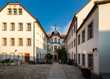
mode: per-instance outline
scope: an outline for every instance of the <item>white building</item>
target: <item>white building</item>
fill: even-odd
[[[37,48],[42,50],[39,51],[42,52],[42,51],[46,53],[47,52],[46,50],[47,36],[45,32],[38,21],[28,12],[27,11],[25,8],[18,3],[8,3],[5,7],[4,6],[0,12],[0,27],[1,25],[0,30],[0,50],[1,60],[6,59],[17,59],[25,61],[25,62],[34,61],[36,60],[36,57],[39,50],[37,50]],[[39,46],[38,43],[38,42],[40,42]]]
[[[48,41],[48,48],[50,52],[51,54],[52,52],[53,58],[55,61],[58,61],[58,55],[56,51],[58,49],[62,48],[62,47],[64,44],[64,39],[65,35],[64,34],[60,34],[56,29],[55,27],[55,30],[50,34],[48,34],[48,38],[49,36]]]
[[[65,47],[67,51],[69,60],[74,60],[75,62],[76,58],[76,53],[77,55],[76,50],[76,39],[77,41],[76,36],[76,27],[77,29],[76,24],[77,20],[75,15],[74,18],[73,18],[68,30],[67,34],[66,35],[64,40],[65,44]]]
[[[110,21],[109,23],[110,17],[110,13],[109,8],[110,10],[110,0],[91,0],[86,6],[75,15],[77,19],[77,32],[76,36],[77,42],[76,40],[77,45],[76,49],[77,59],[77,63],[80,67],[84,67],[89,68],[93,71],[92,72],[99,75],[99,74],[103,75],[104,74],[110,74],[110,64],[109,60],[110,54],[110,42],[109,44],[110,36]],[[67,44],[66,45],[70,42],[72,38],[74,40],[70,30],[69,29],[69,33],[66,33],[69,35],[70,33],[70,37],[68,36],[66,37],[70,38],[69,41],[66,41]],[[73,50],[68,48],[68,53],[70,50],[70,53],[75,50]],[[74,20],[71,22],[74,23]],[[70,24],[70,28],[72,27]]]

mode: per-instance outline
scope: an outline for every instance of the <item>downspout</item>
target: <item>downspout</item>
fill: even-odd
[[[35,57],[35,21],[33,24],[33,56],[34,64],[36,62]]]

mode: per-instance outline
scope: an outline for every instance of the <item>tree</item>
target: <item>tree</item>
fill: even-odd
[[[49,53],[47,53],[46,56],[46,60],[48,64],[51,64],[52,62],[52,58],[53,56]]]
[[[67,52],[65,48],[63,46],[61,49],[57,49],[58,57],[60,61],[61,59],[61,63],[65,64],[66,62],[67,64]]]

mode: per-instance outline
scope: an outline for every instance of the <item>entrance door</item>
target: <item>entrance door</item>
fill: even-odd
[[[54,61],[57,62],[58,62],[58,55],[54,55]]]
[[[25,62],[28,63],[29,63],[30,55],[29,53],[25,53]]]

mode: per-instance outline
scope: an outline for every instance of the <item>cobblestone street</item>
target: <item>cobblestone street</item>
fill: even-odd
[[[39,65],[30,65],[14,66],[10,66],[6,67],[6,66],[0,68],[0,79],[83,79],[80,72],[77,67],[67,65],[63,65],[56,63],[55,63],[51,65],[41,65],[43,64]]]

